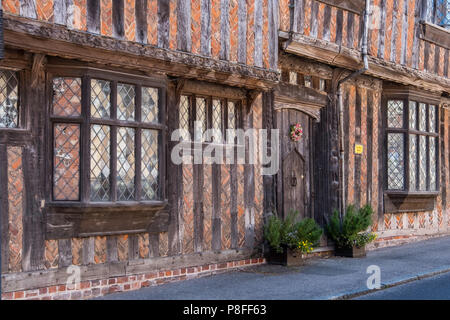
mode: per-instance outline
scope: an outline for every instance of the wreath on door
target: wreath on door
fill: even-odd
[[[290,137],[292,141],[296,142],[300,140],[303,134],[303,129],[300,123],[297,123],[290,126]]]

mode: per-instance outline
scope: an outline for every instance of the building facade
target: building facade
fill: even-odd
[[[365,19],[365,1],[327,0],[96,0],[2,0],[5,56],[0,62],[0,189],[2,299],[80,299],[216,273],[248,265],[264,263],[264,220],[272,212],[283,216],[293,209],[325,226],[332,211],[349,205],[371,204],[375,212],[372,229],[379,236],[372,248],[448,234],[450,230],[449,203],[449,97],[450,5],[447,0],[371,0],[370,13]],[[260,156],[268,151],[279,167],[275,174],[263,174],[268,165]],[[302,124],[303,136],[297,143],[289,139],[289,126],[298,123]],[[192,152],[191,161],[175,162],[173,156],[180,146]],[[228,129],[244,129],[251,133],[243,140],[229,138]],[[196,130],[215,129],[224,134],[196,138]],[[217,151],[226,144],[234,161],[220,161],[227,156]],[[320,252],[328,252],[332,244],[323,236]],[[268,143],[258,132],[267,128]],[[245,161],[238,161],[239,150],[244,150]],[[364,66],[366,60],[368,69],[347,77]],[[177,137],[177,129],[185,130]]]

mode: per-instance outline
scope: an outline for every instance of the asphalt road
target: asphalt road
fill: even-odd
[[[176,299],[187,300],[276,300],[280,299],[293,300],[318,300],[331,299],[353,294],[367,290],[367,281],[370,274],[367,271],[370,266],[377,266],[380,270],[380,280],[382,285],[389,285],[427,274],[450,270],[450,237],[442,237],[396,247],[384,248],[368,252],[366,258],[347,258],[337,257],[312,259],[303,266],[291,268],[271,265],[263,265],[202,278],[176,282],[154,287],[143,288],[139,290],[108,295],[97,299],[116,300],[172,300]],[[445,281],[437,280],[427,287],[408,290],[409,286],[420,286],[432,280],[419,280],[415,283],[407,284],[404,293],[416,292],[416,296],[424,299],[447,294],[445,298],[450,300],[450,273],[442,277]],[[372,294],[377,299],[376,294],[382,295],[396,292],[403,289],[399,287]],[[371,294],[363,298],[372,298]],[[398,297],[403,293],[399,291]]]
[[[450,273],[446,273],[441,275],[411,282],[401,285],[378,291],[377,292],[355,298],[355,300],[450,300]]]

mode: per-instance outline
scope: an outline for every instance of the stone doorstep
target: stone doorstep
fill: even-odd
[[[206,276],[225,272],[245,267],[266,264],[265,258],[251,258],[249,259],[239,260],[220,263],[208,264],[194,267],[180,268],[173,270],[157,271],[141,274],[122,276],[103,279],[84,281],[72,287],[68,285],[55,285],[42,288],[20,291],[2,293],[2,300],[73,300],[88,299],[118,292],[123,292],[137,290],[141,288]]]

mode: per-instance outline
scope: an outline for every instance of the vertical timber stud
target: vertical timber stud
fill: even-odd
[[[44,236],[45,227],[44,222],[43,210],[39,199],[45,199],[45,195],[43,191],[39,186],[40,177],[45,177],[45,136],[44,132],[45,126],[46,104],[45,69],[46,59],[45,55],[35,53],[33,61],[32,71],[25,73],[25,79],[23,79],[25,86],[32,89],[28,91],[23,106],[28,107],[31,102],[36,104],[34,108],[29,108],[30,117],[28,117],[29,125],[33,137],[32,144],[25,146],[23,150],[23,168],[25,192],[25,201],[23,221],[23,248],[22,271],[28,271],[37,270],[43,267],[45,241]]]
[[[114,37],[119,39],[123,39],[125,35],[124,18],[124,0],[115,0],[112,4],[112,17],[113,31],[113,35]]]
[[[251,155],[249,151],[250,146],[254,147],[246,137],[245,140],[245,153],[244,176],[244,204],[245,226],[245,248],[253,248],[255,240],[255,232],[254,228],[255,224],[255,218],[254,197],[255,193],[254,164],[253,165],[255,159],[250,159]],[[243,111],[243,127],[244,131],[253,128],[253,120],[252,105],[259,93],[257,90],[248,92],[246,103],[246,107]],[[255,157],[254,150],[252,150],[252,157]]]
[[[157,31],[158,29],[157,45],[158,47],[167,48],[169,47],[169,22],[170,8],[169,1],[165,0],[158,0],[158,26]]]
[[[146,44],[148,35],[147,32],[148,32],[147,13],[147,0],[136,0],[135,7],[136,30],[136,41],[140,43]]]
[[[0,301],[1,299],[1,274],[5,271],[4,264],[8,259],[3,256],[5,252],[4,245],[7,241],[4,237],[8,237],[8,230],[3,228],[8,224],[4,220],[8,221],[8,214],[6,210],[7,196],[4,189],[3,185],[6,185],[6,173],[5,175],[6,167],[5,163],[6,155],[6,145],[0,145]],[[4,58],[4,50],[3,27],[3,11],[2,0],[0,0],[0,60]]]
[[[87,31],[92,33],[99,34],[100,32],[100,0],[92,0],[87,2]]]
[[[179,106],[181,90],[185,81],[179,80],[177,81],[169,81],[167,93],[167,108],[169,112],[165,112],[167,119],[168,128],[167,133],[168,148],[166,151],[168,156],[166,157],[167,165],[167,194],[169,205],[169,210],[170,218],[168,230],[169,251],[169,255],[179,254],[181,250],[179,232],[179,213],[183,199],[182,196],[182,165],[175,165],[171,159],[171,152],[178,141],[171,141],[170,136],[173,131],[179,128]],[[150,236],[150,244],[154,254],[156,245],[152,247],[155,237]]]
[[[177,30],[178,28],[177,37],[177,48],[182,51],[190,52],[191,50],[191,0],[178,0],[177,7]]]
[[[264,92],[262,98],[262,115],[263,129],[267,130],[267,151],[269,158],[272,158],[271,132],[274,126],[273,121],[273,112],[274,94],[272,90],[268,92]],[[264,203],[263,207],[264,219],[275,210],[274,185],[274,175],[263,175],[264,195]]]

